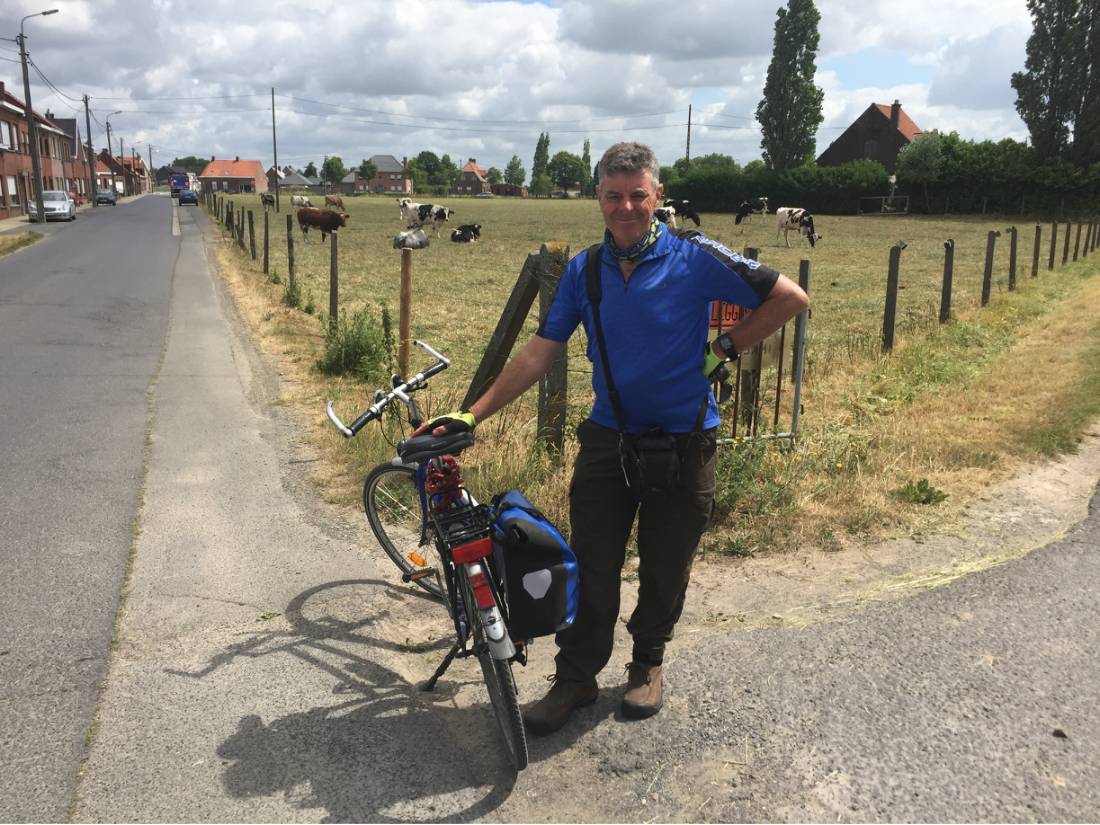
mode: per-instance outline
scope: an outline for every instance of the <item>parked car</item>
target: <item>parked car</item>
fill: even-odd
[[[193,190],[185,189],[178,192],[178,204],[181,206],[187,204],[198,205],[198,194]]]
[[[95,202],[98,205],[117,205],[117,193],[110,189],[100,189],[96,191]]]
[[[479,193],[474,197],[483,198],[493,198],[494,194],[488,191],[484,191]]]
[[[60,190],[46,190],[42,193],[45,220],[74,220],[76,216],[76,206],[75,202],[68,193]],[[41,216],[37,215],[37,207],[33,200],[30,205],[32,210],[29,215],[30,220],[37,221]]]

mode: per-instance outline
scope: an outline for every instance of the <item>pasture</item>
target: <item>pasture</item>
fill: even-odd
[[[1039,279],[1030,279],[1034,221],[1017,221],[1017,292],[1008,293],[1008,227],[1015,221],[1001,217],[814,216],[821,239],[815,249],[776,241],[775,215],[755,216],[735,227],[733,214],[702,213],[701,231],[737,251],[754,246],[761,260],[797,280],[800,259],[811,260],[811,302],[802,437],[795,448],[770,449],[760,445],[727,449],[719,466],[724,492],[709,546],[737,553],[812,543],[841,546],[851,537],[929,526],[955,512],[984,484],[1010,471],[1017,461],[1066,448],[1100,398],[1095,325],[1083,327],[1073,347],[1046,340],[1066,369],[1038,387],[1010,356],[1021,340],[1082,322],[1073,308],[1084,292],[1095,292],[1098,255],[1062,268],[1060,238],[1055,272],[1046,271],[1050,224],[1044,223]],[[417,198],[450,206],[455,213],[429,248],[414,252],[412,332],[453,358],[452,368],[436,379],[429,401],[437,413],[458,405],[528,253],[549,242],[565,242],[575,254],[602,238],[602,222],[595,201],[446,198]],[[350,313],[365,311],[377,320],[385,306],[397,323],[401,255],[391,241],[403,228],[395,196],[344,197],[349,225],[339,231],[340,307]],[[567,473],[553,457],[533,449],[534,392],[478,430],[484,441],[469,455],[478,490],[540,485],[540,504],[563,525]],[[323,432],[321,396],[335,397],[345,418],[366,407],[370,389],[346,380],[327,380],[309,369],[323,340],[318,320],[278,305],[282,287],[252,275],[249,282],[265,295],[267,309],[253,319],[256,330],[275,342],[283,361],[298,364],[296,379],[314,387],[302,399]],[[351,446],[328,434],[320,436],[335,467],[321,480],[335,499],[352,500],[356,476],[390,449],[376,436]],[[306,243],[294,223],[296,271],[303,297],[322,311],[328,308],[329,248],[314,231]],[[889,248],[903,239],[895,353],[883,357],[880,345]],[[570,425],[582,419],[590,401],[584,335],[576,334],[570,344]],[[286,282],[286,214],[293,214],[284,195],[282,215],[270,211],[272,275]],[[896,488],[923,477],[948,493],[947,503],[930,508],[897,499]],[[937,323],[946,239],[954,239],[953,323]],[[979,310],[987,231],[1000,230],[993,272],[993,301]],[[479,243],[452,244],[449,229],[469,223],[483,225]],[[254,210],[261,259],[263,215],[258,196],[235,196],[232,204]],[[232,246],[223,257],[232,265],[255,274],[262,266]],[[538,322],[533,310],[517,346],[533,332]],[[990,405],[1007,393],[1021,403]]]

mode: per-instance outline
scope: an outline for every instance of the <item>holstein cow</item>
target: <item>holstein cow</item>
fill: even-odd
[[[393,240],[393,247],[396,249],[422,249],[429,246],[430,241],[422,228],[418,227],[399,233]]]
[[[686,220],[692,220],[697,227],[701,225],[700,218],[688,200],[668,198],[664,200],[663,207],[675,209],[675,214]]]
[[[418,215],[420,209],[422,205],[412,201],[410,198],[404,197],[397,199],[401,220],[410,228],[417,225]]]
[[[743,201],[739,207],[735,220],[735,224],[741,224],[743,220],[753,214],[767,214],[768,208],[768,200],[765,196],[754,199]]]
[[[308,229],[313,228],[319,229],[321,233],[321,241],[324,242],[326,235],[330,233],[334,233],[341,227],[346,226],[346,221],[350,217],[347,213],[309,207],[298,209],[297,218],[304,240],[308,240]]]
[[[435,237],[439,237],[439,231],[442,226],[455,211],[444,206],[433,204],[424,204],[419,206],[417,213],[417,225],[422,226],[431,222]]]
[[[822,237],[815,232],[813,216],[804,208],[782,207],[776,210],[777,242],[779,235],[779,231],[783,231],[785,243],[789,248],[789,241],[786,234],[790,231],[799,231],[799,245],[801,246],[803,238],[808,238],[811,246],[816,246],[816,241]]]
[[[480,237],[481,224],[473,224],[471,225],[461,225],[456,229],[451,231],[451,240],[454,242],[465,243],[476,242]]]
[[[342,199],[339,195],[325,195],[325,205],[335,207],[341,210],[345,209]]]
[[[291,195],[291,205],[298,207],[308,207],[312,208],[312,204],[308,197],[300,195]]]
[[[261,203],[265,210],[269,207],[275,207],[275,195],[265,192],[264,193],[260,193]]]
[[[654,217],[662,223],[669,225],[674,229],[677,229],[676,219],[677,211],[674,207],[668,206],[659,207],[654,210]]]

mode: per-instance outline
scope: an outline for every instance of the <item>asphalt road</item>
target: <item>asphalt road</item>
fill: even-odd
[[[110,645],[120,587],[139,501],[147,411],[147,392],[158,366],[167,330],[170,287],[178,242],[170,234],[168,199],[149,197],[112,209],[84,210],[73,224],[48,224],[43,241],[0,260],[0,615],[0,820],[55,820],[65,815]]]

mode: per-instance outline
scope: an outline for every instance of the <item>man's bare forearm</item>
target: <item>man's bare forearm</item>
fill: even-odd
[[[564,343],[550,340],[536,335],[532,337],[519,353],[510,360],[490,388],[473,403],[469,410],[479,423],[520,396],[546,373],[564,347]]]
[[[728,331],[738,353],[745,352],[781,327],[789,320],[808,307],[809,299],[805,292],[796,284],[781,274],[770,295],[745,318],[732,326]],[[723,356],[716,343],[711,346],[716,355]]]

